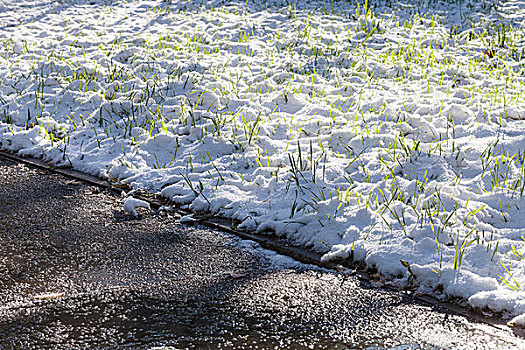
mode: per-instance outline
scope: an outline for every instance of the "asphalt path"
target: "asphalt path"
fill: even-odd
[[[435,305],[422,303],[403,293],[376,288],[358,278],[300,263],[261,248],[255,243],[203,227],[181,224],[177,214],[144,209],[137,218],[124,212],[118,194],[43,170],[36,169],[0,158],[0,349],[183,349],[187,348],[270,349],[525,349],[524,340],[505,327],[494,327],[454,313]]]

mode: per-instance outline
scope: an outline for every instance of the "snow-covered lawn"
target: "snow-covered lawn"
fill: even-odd
[[[402,286],[414,283],[424,293],[464,299],[473,307],[486,308],[512,316],[525,313],[525,91],[525,31],[521,26],[525,17],[525,4],[520,1],[426,1],[345,1],[204,1],[0,0],[0,148],[163,194],[177,204],[239,220],[239,228],[284,236],[296,243],[326,253],[323,259],[352,258],[374,267],[391,283]]]

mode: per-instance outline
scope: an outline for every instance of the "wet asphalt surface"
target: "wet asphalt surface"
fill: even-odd
[[[180,224],[177,216],[143,210],[137,219],[123,212],[118,196],[108,191],[54,174],[0,159],[0,349],[150,349],[158,347],[168,349],[200,348],[251,349],[323,349],[524,349],[525,340],[514,335],[510,330],[494,328],[416,301],[401,293],[374,288],[354,277],[344,277],[334,272],[299,264],[230,235],[199,227]],[[44,300],[34,298],[49,293],[57,293]]]

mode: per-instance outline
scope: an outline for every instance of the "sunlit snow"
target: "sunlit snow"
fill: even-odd
[[[323,260],[352,258],[377,268],[378,272],[397,285],[415,284],[421,293],[463,298],[473,307],[487,308],[513,316],[525,313],[525,152],[524,2],[518,1],[411,1],[291,1],[101,1],[0,0],[0,148],[155,192],[197,212],[209,212],[238,220],[240,229],[283,236],[296,243],[326,254]],[[133,213],[137,203],[129,201],[128,210]]]

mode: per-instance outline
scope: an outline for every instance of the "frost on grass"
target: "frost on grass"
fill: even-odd
[[[402,286],[414,282],[419,291],[466,299],[472,306],[518,315],[525,312],[525,223],[523,219],[525,183],[524,35],[521,1],[420,2],[400,3],[393,2],[243,1],[127,1],[57,2],[38,0],[38,13],[31,17],[23,2],[3,1],[0,15],[5,24],[0,27],[0,146],[7,150],[157,192],[196,212],[209,212],[238,220],[240,228],[285,237],[300,245],[325,253],[324,260],[353,258],[373,267]]]

